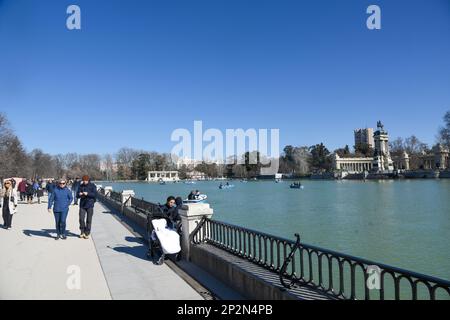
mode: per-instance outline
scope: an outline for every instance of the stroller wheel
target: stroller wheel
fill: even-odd
[[[164,263],[165,258],[163,254],[158,260],[157,263],[157,265],[163,265]]]

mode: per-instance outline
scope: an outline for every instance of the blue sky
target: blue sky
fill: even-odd
[[[114,152],[122,146],[169,152],[174,144],[169,137],[175,128],[192,129],[194,120],[202,120],[205,128],[280,128],[281,144],[310,145],[323,141],[331,149],[353,143],[353,128],[375,125],[380,118],[393,137],[415,134],[423,141],[432,144],[445,112],[450,109],[450,0],[312,0],[304,1],[270,0],[164,0],[154,1],[88,0],[54,1],[0,0],[0,110],[7,113],[14,128],[28,150],[38,147],[50,153],[81,152]],[[71,31],[66,29],[66,8],[71,4],[80,5],[83,30]],[[382,29],[374,31],[366,29],[366,8],[371,4],[380,5],[382,12]]]

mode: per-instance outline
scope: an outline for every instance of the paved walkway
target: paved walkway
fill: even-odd
[[[54,241],[54,217],[46,209],[47,203],[30,205],[19,204],[18,212],[13,219],[13,228],[9,230],[0,229],[0,299],[97,299],[101,300],[118,299],[201,299],[200,295],[167,266],[155,266],[145,258],[145,247],[99,203],[97,203],[93,221],[92,237],[88,240],[78,238],[78,207],[72,206],[67,221],[67,227],[70,232],[67,240]]]

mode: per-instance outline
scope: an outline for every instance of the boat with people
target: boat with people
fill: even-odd
[[[195,199],[189,199],[183,200],[183,203],[187,204],[192,203],[204,203],[207,199],[208,198],[206,194],[199,194],[201,195],[197,195]]]
[[[192,185],[197,183],[194,181],[185,181],[184,184],[189,184]]]
[[[234,185],[230,184],[228,182],[225,184],[221,184],[219,185],[219,189],[227,189],[234,188]]]
[[[304,189],[304,186],[299,182],[295,182],[291,184],[290,187],[292,189]]]

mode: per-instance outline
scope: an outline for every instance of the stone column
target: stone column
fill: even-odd
[[[129,197],[134,197],[135,195],[134,191],[132,190],[124,190],[121,195],[121,199],[122,205],[123,207],[127,207],[131,206],[131,198]]]
[[[108,197],[109,197],[111,192],[113,191],[113,187],[111,186],[107,186],[104,188],[105,192],[105,196]]]
[[[190,242],[189,238],[191,234],[195,229],[203,217],[211,218],[213,214],[213,210],[208,203],[198,203],[196,204],[184,204],[181,210],[179,210],[180,215],[182,223],[182,242],[181,240],[182,248],[182,255],[184,259],[189,260],[190,258]]]

